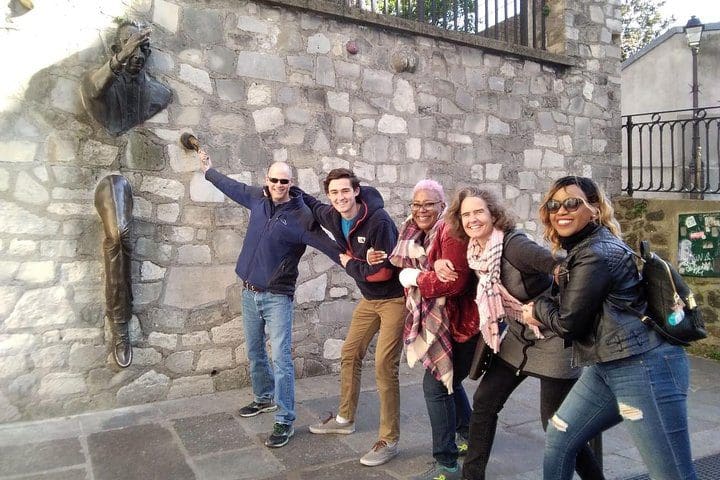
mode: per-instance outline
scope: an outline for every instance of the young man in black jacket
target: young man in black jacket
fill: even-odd
[[[215,170],[208,155],[200,149],[201,166],[208,180],[227,196],[251,211],[244,242],[235,269],[244,286],[242,301],[244,330],[254,397],[254,401],[239,410],[240,417],[250,417],[266,412],[277,411],[273,430],[265,442],[266,447],[283,447],[294,433],[293,424],[296,417],[294,406],[294,366],[291,355],[291,344],[293,313],[293,297],[298,274],[298,264],[307,244],[317,248],[337,262],[340,249],[319,227],[299,194],[291,194],[292,170],[285,162],[274,162],[268,170],[264,187],[250,186],[232,179]],[[272,352],[272,364],[268,359],[265,344],[267,330]]]
[[[303,197],[320,224],[332,233],[341,249],[340,260],[347,273],[355,280],[363,296],[354,311],[341,354],[341,396],[338,414],[310,427],[310,432],[318,434],[349,434],[355,431],[354,421],[359,398],[362,361],[375,334],[379,332],[376,348],[375,361],[376,382],[380,401],[380,424],[378,440],[360,460],[362,464],[369,466],[381,465],[397,455],[397,445],[399,437],[399,388],[398,371],[402,345],[402,334],[405,315],[404,291],[398,280],[398,271],[386,260],[380,265],[369,265],[365,259],[368,248],[390,252],[394,248],[398,235],[396,226],[384,208],[383,199],[377,190],[371,187],[362,187],[352,171],[341,168],[330,171],[324,182],[324,189],[333,205],[327,205],[308,195]]]

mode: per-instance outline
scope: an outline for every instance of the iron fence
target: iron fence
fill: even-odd
[[[546,18],[550,12],[545,0],[338,0],[349,6],[380,14],[396,16],[435,26],[440,28],[477,35],[507,43],[521,45],[541,50],[546,50]]]
[[[636,192],[652,192],[688,194],[692,198],[701,198],[706,194],[720,194],[720,106],[692,109],[663,111],[623,116],[623,152],[627,167],[623,173],[624,190],[631,196]]]

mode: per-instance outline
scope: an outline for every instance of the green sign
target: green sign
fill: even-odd
[[[699,277],[720,277],[720,212],[713,212],[709,213],[679,214],[678,256],[678,270],[683,275]]]

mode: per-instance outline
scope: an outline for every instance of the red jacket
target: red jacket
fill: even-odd
[[[430,248],[428,254],[428,260],[431,267],[437,259],[446,259],[451,261],[458,275],[458,279],[451,282],[441,282],[434,271],[421,272],[418,277],[417,282],[422,297],[427,298],[446,297],[446,309],[450,322],[450,331],[454,341],[463,343],[479,333],[479,318],[477,306],[475,302],[477,280],[474,273],[468,266],[466,253],[468,242],[457,238],[451,235],[447,224],[443,224],[435,238],[434,243]]]

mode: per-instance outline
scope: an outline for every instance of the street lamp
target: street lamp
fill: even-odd
[[[690,177],[693,182],[694,189],[698,189],[701,184],[702,171],[701,158],[701,148],[699,140],[698,109],[698,94],[699,94],[697,57],[699,50],[701,38],[704,26],[697,17],[693,15],[687,23],[685,27],[685,32],[692,55],[692,91],[693,113],[693,124],[692,153],[693,161],[690,167]]]

